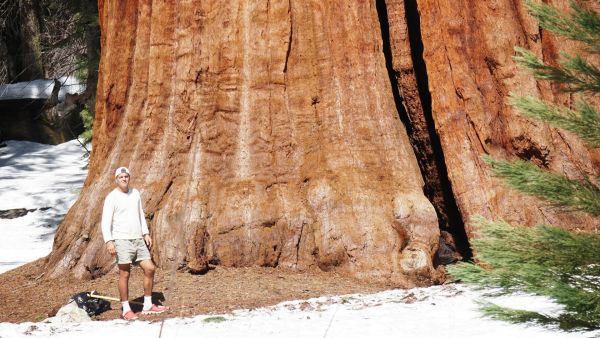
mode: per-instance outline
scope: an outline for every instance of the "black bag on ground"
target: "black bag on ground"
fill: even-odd
[[[107,310],[110,309],[110,302],[106,300],[97,298],[90,297],[90,292],[82,292],[74,295],[70,298],[76,302],[77,306],[87,312],[88,315],[93,316],[98,315]]]

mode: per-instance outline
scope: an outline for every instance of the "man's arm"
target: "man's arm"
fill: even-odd
[[[101,222],[101,228],[104,242],[113,241],[112,232],[112,225],[114,210],[114,202],[110,193],[105,199],[103,207]]]
[[[149,249],[153,248],[152,247],[152,240],[149,234],[145,234],[144,237],[143,236],[145,242]]]
[[[103,207],[102,217],[101,222],[101,228],[104,241],[107,245],[107,251],[113,256],[116,252],[114,245],[114,241],[112,235],[112,223],[114,211],[114,203],[110,193],[105,199]]]

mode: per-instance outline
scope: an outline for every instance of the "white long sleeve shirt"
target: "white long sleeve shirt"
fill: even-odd
[[[104,202],[101,224],[102,233],[104,241],[107,242],[116,239],[131,239],[142,238],[144,234],[149,234],[149,232],[142,207],[140,195],[138,189],[129,189],[129,193],[123,193],[120,189],[116,188],[107,195]]]

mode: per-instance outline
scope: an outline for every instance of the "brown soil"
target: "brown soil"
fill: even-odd
[[[148,316],[141,316],[141,319],[158,320],[166,318],[206,314],[227,313],[237,309],[249,309],[272,305],[288,300],[305,299],[327,295],[339,295],[353,293],[371,293],[396,287],[387,283],[358,280],[338,273],[317,271],[302,272],[273,268],[228,268],[218,267],[203,275],[194,275],[184,272],[158,270],[155,279],[154,295],[156,299],[164,299],[163,304],[171,307],[167,314]],[[79,280],[67,277],[55,279],[47,279],[43,277],[43,259],[42,259],[0,275],[0,322],[40,321],[54,315],[61,306],[65,305],[70,297],[79,292],[95,290],[100,294],[118,298],[117,286],[118,272],[114,271],[102,277],[92,280]],[[130,300],[142,301],[142,270],[138,267],[133,267],[130,283]],[[119,318],[121,305],[117,302],[111,302],[112,309],[96,317],[99,321]],[[142,309],[134,307],[137,311]]]

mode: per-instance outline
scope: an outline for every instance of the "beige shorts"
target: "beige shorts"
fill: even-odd
[[[150,260],[151,258],[149,251],[143,238],[137,239],[116,239],[114,241],[117,254],[117,264],[129,264],[133,262],[137,262],[145,260]]]

